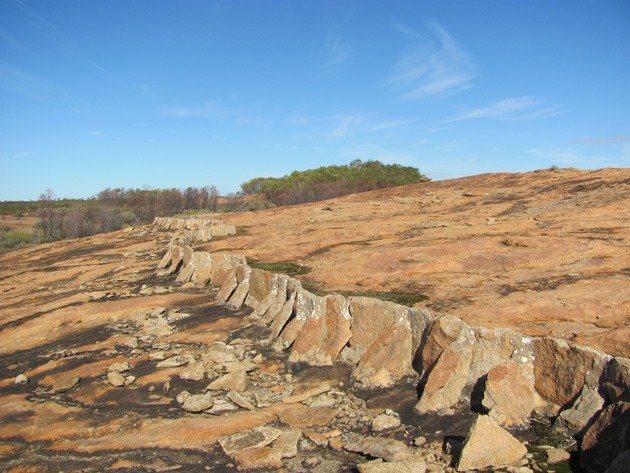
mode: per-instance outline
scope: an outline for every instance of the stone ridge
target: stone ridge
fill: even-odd
[[[556,427],[572,435],[583,434],[597,419],[605,407],[616,401],[606,393],[609,385],[628,397],[630,376],[620,376],[611,366],[628,365],[629,360],[619,357],[615,358],[594,349],[571,344],[553,337],[528,337],[510,330],[469,326],[459,318],[449,315],[436,316],[428,311],[365,297],[344,297],[337,294],[318,296],[304,289],[299,281],[288,276],[250,268],[242,256],[192,251],[191,247],[172,244],[160,264],[159,275],[178,273],[177,282],[221,285],[218,301],[237,308],[245,305],[255,309],[250,317],[260,324],[270,327],[276,351],[288,351],[291,361],[323,366],[343,361],[352,365],[354,379],[367,387],[386,387],[411,376],[418,376],[422,391],[415,409],[418,413],[447,412],[462,402],[472,404],[473,391],[483,394],[483,407],[494,420],[505,427],[524,424],[533,411],[547,415],[557,416]]]
[[[233,235],[237,232],[235,226],[226,224],[221,220],[215,220],[203,218],[187,218],[165,217],[155,217],[153,224],[164,229],[183,230],[182,238],[190,242],[204,242],[212,240],[213,237],[220,237]]]

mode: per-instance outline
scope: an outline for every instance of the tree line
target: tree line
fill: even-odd
[[[83,237],[118,230],[128,225],[149,223],[157,216],[170,216],[190,210],[201,210],[216,211],[218,206],[219,192],[215,186],[191,187],[181,190],[176,188],[151,190],[143,189],[108,188],[100,192],[93,198],[78,201],[72,200],[70,205],[62,206],[51,190],[41,195],[37,205],[38,226],[45,240],[50,241],[62,239]]]
[[[323,200],[349,194],[415,183],[430,180],[416,168],[394,164],[386,164],[373,160],[364,162],[358,159],[346,165],[337,165],[302,171],[297,171],[279,178],[270,178],[258,177],[241,184],[241,190],[244,195],[256,195],[261,196],[270,203],[276,206],[297,204]]]

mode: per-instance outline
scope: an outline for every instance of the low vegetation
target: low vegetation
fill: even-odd
[[[354,160],[348,165],[328,166],[302,171],[296,171],[280,178],[270,178],[258,177],[241,184],[242,194],[247,195],[257,195],[275,206],[290,205],[323,200],[353,193],[373,190],[420,182],[428,180],[417,168],[403,166],[396,164],[384,164],[378,161],[368,161]]]
[[[41,233],[34,230],[32,231],[13,229],[7,226],[2,226],[0,229],[0,250],[4,250],[14,248],[25,244],[34,243],[41,241]]]
[[[262,262],[248,259],[247,262],[250,267],[253,268],[265,270],[274,273],[285,274],[289,276],[293,276],[310,273],[311,269],[309,267],[291,262],[272,262],[274,263]]]

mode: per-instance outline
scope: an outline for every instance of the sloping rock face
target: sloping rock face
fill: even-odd
[[[554,426],[571,435],[581,435],[594,425],[614,421],[601,415],[607,404],[627,397],[630,364],[626,358],[613,359],[593,349],[571,345],[561,340],[550,338],[531,338],[508,330],[470,327],[459,318],[447,315],[437,318],[427,312],[369,298],[353,297],[347,299],[340,295],[317,296],[304,289],[298,280],[249,267],[242,257],[224,254],[195,254],[189,247],[170,247],[160,264],[162,274],[177,268],[180,281],[190,279],[199,284],[208,278],[214,284],[222,284],[216,299],[235,308],[245,305],[253,309],[251,319],[270,327],[276,351],[289,351],[289,361],[328,366],[339,360],[354,364],[353,377],[366,387],[390,386],[410,374],[421,373],[423,389],[414,410],[419,413],[443,412],[469,401],[474,387],[483,391],[482,406],[489,411],[487,417],[499,426],[524,426],[535,408],[558,415]],[[487,428],[491,421],[479,420]]]
[[[203,242],[212,240],[213,237],[222,237],[236,234],[236,228],[232,225],[227,225],[221,220],[215,220],[203,218],[187,218],[165,217],[155,217],[153,224],[160,228],[182,230],[182,235],[183,239],[192,242]]]
[[[534,344],[534,351],[535,357],[534,368],[535,384],[536,390],[543,398],[560,406],[565,406],[573,402],[585,386],[597,389],[609,357],[591,348],[573,346],[562,340],[550,338],[537,338]]]

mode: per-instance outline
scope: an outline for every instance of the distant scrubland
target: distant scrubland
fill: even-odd
[[[248,211],[323,200],[353,193],[402,185],[429,180],[418,169],[394,164],[384,164],[378,161],[353,160],[349,165],[328,166],[304,171],[296,171],[281,178],[263,177],[252,179],[242,184],[240,192],[220,196],[215,186],[162,189],[142,189],[108,188],[89,199],[57,199],[52,191],[48,190],[36,201],[14,201],[0,202],[0,215],[25,216],[37,216],[37,223],[35,227],[29,229],[0,225],[0,250],[26,244],[82,237],[118,230],[126,226],[151,222],[157,216],[170,216],[183,213]]]

